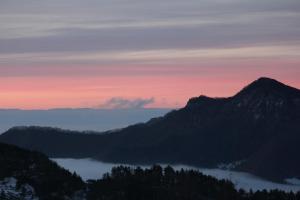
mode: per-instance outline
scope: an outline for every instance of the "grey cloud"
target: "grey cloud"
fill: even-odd
[[[255,0],[251,1],[229,0],[192,0],[186,1],[178,0],[154,1],[138,0],[106,0],[102,1],[92,0],[83,1],[79,0],[48,0],[42,1],[28,0],[23,6],[17,0],[2,0],[0,6],[0,54],[39,52],[95,52],[118,51],[176,48],[186,49],[193,48],[215,48],[240,47],[258,45],[265,45],[281,43],[295,43],[300,41],[300,0]],[[212,23],[196,24],[188,26],[184,23],[170,26],[162,25],[147,26],[148,23],[172,20],[176,22],[177,19],[183,21],[212,21]],[[7,39],[4,34],[17,32],[21,34],[26,33],[25,29],[35,30],[33,35],[16,38]],[[8,16],[23,15],[28,17],[21,23],[16,19],[1,19],[3,15]],[[112,27],[98,28],[106,23]],[[6,26],[11,27],[5,31],[1,31]],[[133,25],[136,23],[141,24],[145,23],[145,25]],[[14,30],[14,25],[20,28]]]
[[[9,39],[0,39],[0,53],[46,52],[61,52],[68,51],[72,52],[104,51],[142,50],[149,49],[180,48],[214,48],[219,47],[221,48],[233,46],[246,46],[256,44],[269,44],[289,42],[293,43],[300,40],[300,14],[299,16],[266,18],[263,16],[257,20],[244,23],[232,23],[210,24],[198,26],[182,27],[121,28],[97,30],[78,29],[61,29],[59,34],[45,37]]]
[[[155,102],[155,99],[153,98],[144,99],[140,98],[134,99],[127,99],[120,97],[113,97],[105,102],[105,103],[100,105],[99,107],[101,108],[118,109],[136,109],[143,108],[147,105],[151,104]]]

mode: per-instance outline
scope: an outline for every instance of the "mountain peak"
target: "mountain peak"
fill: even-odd
[[[286,101],[290,100],[295,101],[293,100],[300,101],[300,90],[284,84],[274,79],[266,77],[260,77],[245,87],[239,92],[235,95],[231,97],[227,98],[214,98],[203,95],[189,99],[189,100],[186,106],[188,108],[196,108],[210,106],[213,104],[215,107],[217,104],[221,104],[231,99],[232,99],[239,104],[242,102],[248,104],[248,103],[253,104],[257,103],[261,104],[261,102],[278,104],[284,100]]]
[[[280,82],[276,80],[268,77],[261,77],[259,78],[255,81],[260,82],[278,82],[276,83]]]
[[[295,97],[299,97],[299,94],[300,90],[289,86],[274,79],[269,78],[265,77],[262,77],[254,81],[244,88],[238,93],[235,95],[236,97],[243,96],[247,96],[251,95],[256,94],[255,96],[260,95],[267,96],[272,95],[289,97],[293,96]]]
[[[261,77],[259,78],[251,83],[251,84],[248,86],[253,85],[261,87],[268,87],[283,86],[287,86],[282,83],[274,79],[266,77]]]
[[[263,77],[259,78],[251,83],[242,90],[248,89],[259,88],[257,87],[262,88],[272,88],[274,87],[287,86],[282,83],[274,79],[273,79],[266,77]]]

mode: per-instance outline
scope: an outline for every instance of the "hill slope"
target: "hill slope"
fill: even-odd
[[[0,143],[0,194],[1,192],[0,200],[5,197],[13,199],[12,197],[23,199],[45,199],[58,200],[69,199],[74,196],[76,192],[84,189],[84,184],[79,177],[61,168],[55,163],[51,161],[44,155],[40,153],[26,150],[10,145]]]
[[[297,155],[300,149],[297,145],[300,141],[300,91],[269,78],[260,78],[246,87],[233,97],[225,98],[213,98],[202,96],[190,99],[184,108],[171,112],[160,118],[153,119],[146,123],[134,125],[113,133],[101,135],[67,133],[58,130],[33,127],[25,129],[12,129],[0,136],[0,140],[27,148],[39,150],[50,156],[59,157],[93,157],[104,161],[146,164],[159,163],[180,163],[201,166],[214,167],[221,163],[229,163],[243,160],[242,164],[238,168],[270,179],[277,180],[293,177],[300,177],[300,156]]]

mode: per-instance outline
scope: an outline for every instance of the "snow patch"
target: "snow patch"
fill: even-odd
[[[1,181],[0,182],[0,198],[16,199],[31,200],[38,200],[38,196],[37,198],[33,187],[28,184],[24,184],[19,186],[18,188],[17,183],[17,179],[16,179],[13,177],[8,177]]]

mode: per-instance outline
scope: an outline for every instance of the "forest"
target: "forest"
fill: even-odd
[[[17,180],[16,187],[16,191],[28,184],[34,189],[34,195],[30,198],[23,198],[22,195],[14,195],[4,190],[0,184],[0,200],[67,200],[114,200],[300,200],[300,192],[296,193],[290,192],[289,193],[277,190],[267,191],[266,190],[253,192],[253,191],[236,190],[234,184],[227,180],[219,180],[213,177],[205,175],[198,171],[194,170],[175,170],[169,166],[163,167],[158,165],[154,165],[150,168],[119,166],[112,168],[110,173],[104,174],[102,178],[97,180],[89,180],[85,182],[77,175],[62,168],[43,154],[35,151],[29,151],[15,146],[0,143],[0,183],[7,178],[14,178]]]
[[[205,175],[198,171],[190,170],[185,170],[175,171],[172,167],[168,166],[164,168],[158,165],[154,165],[151,169],[143,169],[139,167],[133,168],[122,166],[116,167],[111,170],[111,173],[105,174],[101,180],[92,180],[88,181],[88,190],[87,199],[94,200],[300,200],[300,192],[296,193],[291,192],[287,193],[277,190],[265,191],[267,190],[252,192],[254,191],[247,192],[241,189],[240,190],[236,190],[232,182],[225,180],[218,180],[210,176]]]

